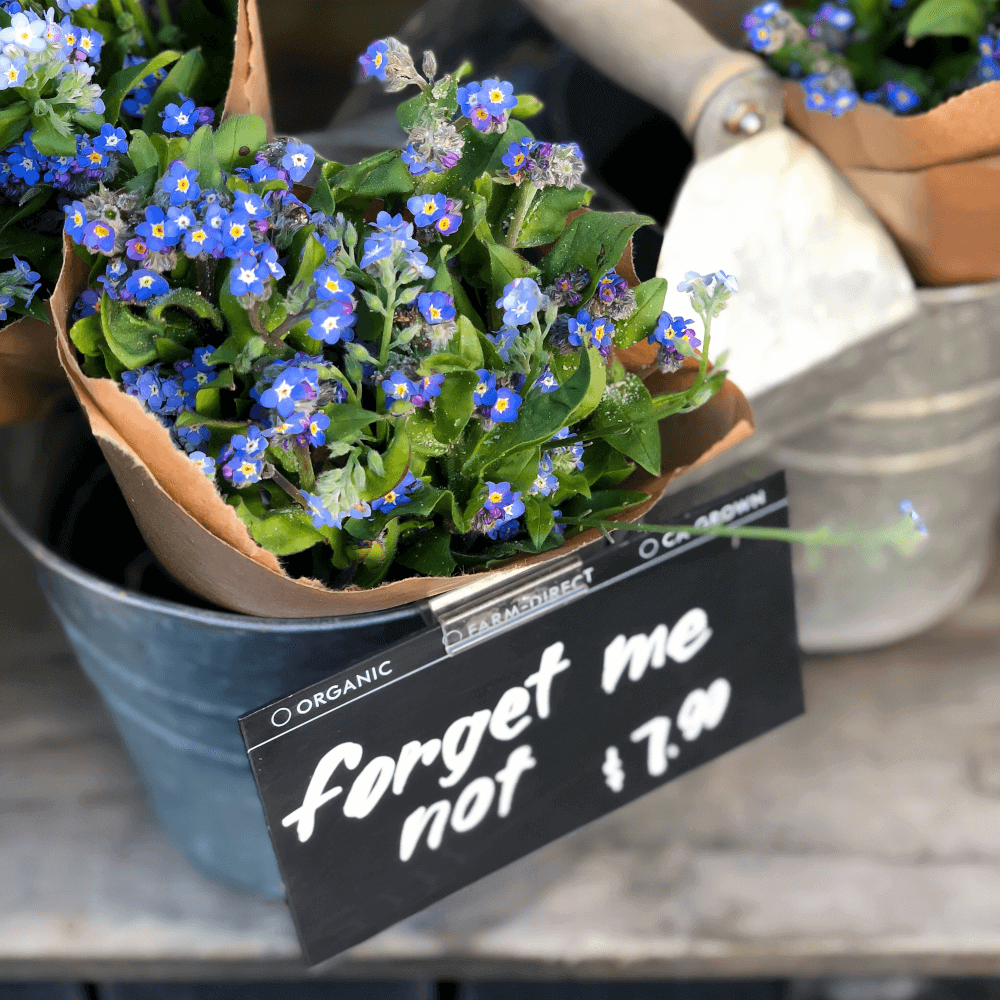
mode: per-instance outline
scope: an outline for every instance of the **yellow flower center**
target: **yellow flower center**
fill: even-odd
[[[495,409],[499,412],[504,412],[508,408],[509,404],[508,400],[503,397],[497,399],[495,405]]]

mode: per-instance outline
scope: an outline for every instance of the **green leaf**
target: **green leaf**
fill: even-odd
[[[106,343],[101,345],[101,350],[103,357],[104,367],[109,377],[116,379],[120,379],[121,374],[128,369],[127,366],[123,365],[114,354],[109,346]],[[98,365],[91,366],[96,369]]]
[[[158,171],[160,167],[160,158],[157,150],[148,136],[142,130],[137,129],[130,132],[131,137],[128,155],[138,174],[154,169]]]
[[[261,518],[256,516],[251,512],[242,498],[238,498],[235,506],[237,513],[247,526],[251,535],[258,544],[279,556],[285,556],[304,551],[323,541],[323,537],[312,525],[311,519],[304,510],[297,508],[289,508],[269,514]]]
[[[234,262],[230,262],[229,267],[221,269],[219,288],[219,306],[228,324],[231,337],[235,338],[241,349],[247,345],[252,339],[259,336],[252,326],[247,312],[243,305],[230,291],[229,273]]]
[[[472,369],[482,368],[484,357],[478,331],[469,318],[463,315],[458,315],[456,320],[458,329],[456,334],[448,344],[451,349],[467,362],[468,366]]]
[[[369,199],[395,193],[399,194],[411,192],[414,186],[412,178],[405,164],[403,164],[399,150],[387,150],[352,165],[344,167],[334,178],[331,188],[335,197],[355,197]]]
[[[446,373],[452,371],[469,371],[471,366],[467,359],[457,354],[449,353],[439,353],[428,357],[421,362],[417,369],[417,374],[424,376],[434,373]]]
[[[544,103],[534,95],[526,94],[517,95],[517,103],[514,108],[510,110],[509,114],[511,118],[520,119],[525,119],[539,114],[545,107]]]
[[[530,395],[521,407],[516,422],[498,425],[483,438],[466,461],[464,467],[465,471],[488,469],[507,454],[548,442],[555,433],[579,419],[587,407],[596,406],[604,387],[605,372],[603,360],[594,348],[580,354],[580,363],[576,372],[553,393]]]
[[[126,183],[125,188],[131,192],[139,191],[140,199],[148,198],[153,189],[159,173],[158,164],[143,171]]]
[[[309,207],[315,210],[323,212],[328,218],[332,217],[336,208],[335,200],[329,183],[325,176],[321,173],[317,180],[316,186],[312,195],[308,202]]]
[[[263,119],[255,115],[240,114],[227,116],[214,135],[215,150],[218,162],[222,171],[231,172],[241,159],[251,160],[253,154],[265,145],[267,141],[266,127]],[[240,151],[243,147],[249,149],[250,153],[241,156]]]
[[[147,310],[148,318],[156,322],[163,322],[163,311],[170,307],[177,307],[202,319],[211,321],[212,325],[221,330],[223,326],[223,315],[213,304],[208,301],[197,291],[187,288],[177,288],[156,300]]]
[[[353,440],[358,431],[362,431],[376,421],[382,419],[376,414],[357,405],[346,403],[341,404],[331,403],[323,407],[323,411],[331,421],[326,431],[326,437],[330,440]]]
[[[158,114],[170,103],[178,103],[179,94],[190,95],[196,91],[198,83],[205,70],[205,61],[199,49],[194,49],[184,54],[174,65],[164,80],[157,88],[143,118],[142,128],[147,135],[160,129],[162,122]]]
[[[136,87],[144,77],[175,62],[182,57],[180,52],[168,50],[159,53],[151,59],[136,66],[125,68],[112,75],[104,89],[103,98],[105,105],[104,116],[108,122],[117,123],[122,102],[129,91]]]
[[[650,393],[637,375],[629,374],[622,383],[611,387],[605,392],[591,418],[586,433],[602,436],[615,449],[636,462],[651,474],[658,475],[660,471],[660,435]],[[616,427],[624,428],[609,434],[600,434],[607,429]]]
[[[301,282],[311,282],[313,273],[326,261],[326,252],[322,244],[310,233],[306,239],[293,284]]]
[[[175,424],[179,427],[185,427],[204,426],[213,432],[228,438],[235,434],[245,434],[249,426],[247,421],[226,421],[213,418],[207,418],[197,413],[189,411],[184,411],[177,416]]]
[[[982,26],[982,13],[978,4],[973,0],[924,0],[911,15],[907,24],[907,43],[911,44],[918,39],[927,36],[963,36],[973,39],[979,34]]]
[[[450,450],[448,445],[438,440],[435,434],[435,427],[433,418],[427,410],[420,410],[407,419],[409,439],[414,454],[423,458],[439,457],[444,455]]]
[[[190,349],[181,345],[169,337],[161,336],[155,338],[155,346],[159,360],[172,363],[177,361],[186,360],[190,355]]]
[[[525,511],[524,516],[524,523],[535,546],[540,546],[551,532],[554,526],[554,520],[551,507],[545,502],[536,497],[528,495],[524,500]]]
[[[581,185],[574,188],[552,187],[543,189],[535,196],[518,236],[517,247],[532,247],[550,243],[557,239],[566,227],[566,221],[568,214],[589,203],[593,193],[591,189]]]
[[[100,315],[96,313],[88,317],[78,320],[70,330],[70,338],[79,351],[86,356],[101,357],[101,345],[106,344]]]
[[[581,517],[586,515],[596,518],[603,518],[612,514],[627,510],[648,499],[649,495],[639,492],[616,490],[594,491],[589,498],[581,496],[566,500],[562,507],[563,516],[567,518]]]
[[[108,345],[116,358],[128,369],[134,369],[157,360],[156,339],[162,332],[161,324],[154,324],[133,314],[124,302],[112,300],[105,293],[102,298],[101,315],[103,331]]]
[[[504,287],[517,277],[534,277],[540,273],[538,269],[516,253],[508,248],[490,241],[483,244],[489,255],[489,280],[492,290],[492,296],[494,300],[502,296]]]
[[[517,120],[510,120],[506,132],[502,134],[485,167],[486,172],[490,174],[499,173],[508,175],[508,167],[503,163],[502,158],[507,152],[511,144],[534,138],[529,129]]]
[[[221,417],[221,391],[216,385],[196,391],[196,409],[199,414],[211,418],[217,419]]]
[[[383,456],[383,474],[378,476],[368,473],[364,487],[360,492],[363,500],[370,501],[382,496],[399,484],[405,475],[410,463],[410,446],[407,432],[406,421],[397,421],[392,441]]]
[[[584,267],[592,276],[591,286],[583,293],[584,301],[589,297],[598,280],[604,273],[617,265],[631,237],[639,227],[654,222],[650,217],[633,213],[616,213],[586,212],[570,222],[550,253],[541,261],[541,284],[549,285],[561,274],[579,266]]]
[[[19,101],[0,110],[0,148],[4,149],[20,138],[27,127],[32,118],[30,105],[25,101]]]
[[[604,393],[606,382],[607,370],[603,359],[596,348],[588,348],[585,352],[581,351],[580,367],[570,380],[579,378],[586,364],[587,378],[587,384],[583,397],[571,413],[569,418],[564,426],[582,421],[593,412],[598,405]],[[550,398],[559,393],[554,393],[547,397],[542,395],[541,399]]]
[[[613,448],[604,440],[596,440],[585,449],[584,456],[585,466],[581,474],[590,486],[599,489],[610,489],[628,477],[634,469],[634,463]]]
[[[450,196],[464,198],[476,179],[486,171],[487,167],[499,145],[503,142],[503,154],[510,142],[504,142],[506,136],[498,133],[483,135],[474,129],[465,129],[462,134],[466,140],[459,163],[443,175],[442,190]],[[520,123],[510,123],[512,127]]]
[[[147,136],[157,154],[157,164],[160,171],[165,171],[169,153],[168,147],[169,143],[168,139],[165,135],[159,134],[152,134]]]
[[[39,153],[48,156],[70,156],[76,153],[76,139],[64,124],[62,129],[58,128],[53,118],[48,115],[32,117],[33,132],[32,141]]]
[[[215,149],[213,134],[210,126],[206,125],[200,128],[191,136],[185,158],[185,162],[188,167],[197,170],[199,184],[203,189],[220,187],[222,180],[222,173]]]
[[[397,110],[397,117],[401,126],[408,131],[414,126],[421,111],[426,105],[426,99],[422,93],[420,93],[398,105]]]
[[[9,258],[15,254],[26,259],[48,280],[53,284],[57,281],[61,266],[62,242],[60,237],[47,236],[16,226],[11,226],[0,235],[0,257]]]
[[[451,534],[443,527],[435,527],[420,536],[396,557],[396,562],[406,568],[427,576],[449,577],[453,574],[456,564],[451,552]]]
[[[474,407],[473,400],[473,392],[480,379],[474,371],[453,371],[445,376],[440,395],[436,398],[434,406],[435,435],[438,440],[447,444],[452,444],[458,440],[472,415]]]
[[[43,190],[22,205],[15,205],[0,209],[0,233],[21,219],[38,212],[50,195],[49,190]]]
[[[563,501],[577,496],[590,497],[591,493],[590,485],[585,475],[579,472],[563,473],[556,473],[556,477],[559,483],[559,487],[551,499],[553,504],[557,506],[561,505]]]
[[[615,323],[614,343],[618,347],[624,349],[629,347],[649,336],[663,310],[664,299],[669,287],[669,282],[662,278],[654,278],[642,283],[634,289],[637,310],[626,319]]]

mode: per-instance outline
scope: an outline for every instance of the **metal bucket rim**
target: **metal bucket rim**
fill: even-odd
[[[974,283],[936,287],[925,286],[915,289],[920,303],[927,305],[941,305],[956,304],[994,296],[1000,294],[1000,281],[986,281]]]
[[[372,624],[382,624],[409,618],[420,612],[425,602],[416,602],[379,612],[364,612],[353,615],[307,618],[266,618],[218,610],[193,608],[165,599],[142,594],[111,583],[57,554],[32,535],[0,501],[0,522],[35,560],[76,584],[119,603],[157,611],[171,617],[224,627],[263,632],[295,632],[330,631]]]

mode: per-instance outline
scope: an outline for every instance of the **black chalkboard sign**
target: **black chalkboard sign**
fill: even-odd
[[[302,945],[311,965],[327,959],[458,889],[802,713],[803,703],[789,549],[782,543],[687,535],[616,532],[612,543],[603,543],[583,558],[569,557],[525,581],[522,574],[458,604],[447,598],[435,608],[440,623],[326,680],[243,716],[241,726]],[[680,518],[677,523],[788,524],[783,475],[779,474]]]

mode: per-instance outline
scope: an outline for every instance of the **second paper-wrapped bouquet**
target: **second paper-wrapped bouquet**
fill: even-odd
[[[394,606],[457,586],[464,574],[560,551],[598,537],[600,521],[646,512],[675,472],[749,434],[753,421],[743,398],[708,361],[710,325],[737,286],[728,274],[687,275],[692,305],[702,318],[701,340],[688,320],[662,312],[666,281],[636,282],[630,259],[630,238],[646,217],[590,212],[579,148],[536,141],[520,121],[538,104],[502,81],[461,82],[469,67],[441,77],[429,52],[419,72],[405,47],[390,39],[372,44],[361,63],[392,90],[420,88],[398,111],[410,143],[351,166],[317,161],[311,148],[288,139],[269,143],[261,118],[235,115],[184,138],[134,135],[128,153],[136,177],[121,189],[100,191],[66,206],[67,261],[53,303],[62,360],[151,548],[182,583],[219,604],[249,613],[288,616],[343,614]]]

